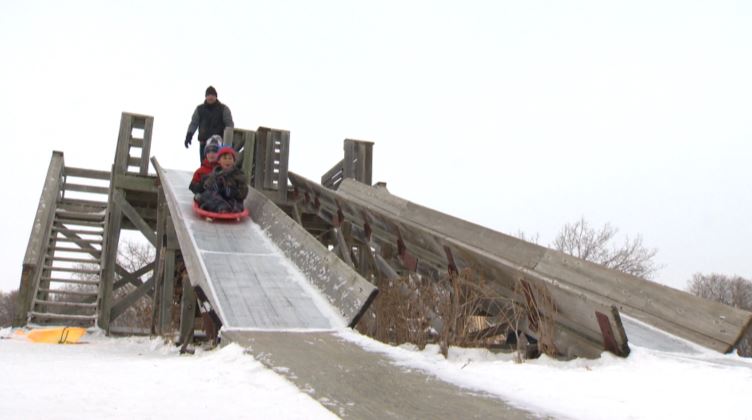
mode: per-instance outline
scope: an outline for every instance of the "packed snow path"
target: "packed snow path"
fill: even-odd
[[[492,418],[511,419],[524,419],[541,418],[529,412],[510,406],[497,396],[480,392],[475,392],[440,380],[426,372],[397,366],[386,354],[369,351],[333,332],[229,332],[227,337],[245,347],[255,358],[285,377],[323,405],[342,418],[363,419],[488,419]]]

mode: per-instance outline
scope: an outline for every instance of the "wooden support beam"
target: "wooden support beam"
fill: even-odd
[[[32,309],[32,304],[42,269],[41,267],[44,257],[48,252],[50,230],[56,211],[56,202],[60,194],[64,161],[63,153],[59,151],[53,151],[35,216],[25,254],[22,267],[22,275],[20,280],[18,302],[14,320],[14,325],[21,326],[26,324],[27,315]]]
[[[113,188],[117,188],[121,189],[139,191],[150,193],[157,193],[157,188],[155,184],[157,178],[149,176],[143,176],[131,174],[115,174],[113,182]]]
[[[114,283],[113,290],[116,290],[128,283],[132,284],[137,287],[140,287],[144,282],[139,278],[148,272],[153,270],[155,266],[154,262],[151,262],[140,268],[132,273],[129,272],[124,268],[120,265],[116,263],[115,272],[122,278]]]
[[[115,281],[115,272],[117,265],[117,253],[122,221],[122,213],[119,206],[113,204],[108,210],[106,218],[104,241],[101,258],[102,277],[100,283],[99,300],[100,306],[98,309],[99,313],[98,326],[103,329],[109,334],[109,329],[113,289]],[[110,202],[112,202],[112,198],[114,191],[110,193]],[[118,167],[113,165],[113,173]]]
[[[164,264],[162,286],[161,291],[160,314],[158,327],[161,334],[165,334],[170,330],[172,318],[172,309],[174,294],[175,264],[176,251],[165,249],[163,262]]]
[[[350,267],[354,267],[353,261],[351,257],[351,251],[350,247],[345,240],[343,233],[341,228],[334,228],[334,233],[336,238],[337,244],[337,249],[340,256],[346,264],[347,263]]]
[[[178,344],[181,344],[184,348],[192,342],[195,322],[195,313],[197,301],[195,292],[186,275],[182,280],[183,287],[182,288],[181,310],[180,325],[180,332]]]
[[[119,207],[123,213],[139,230],[153,246],[156,246],[157,240],[156,235],[150,226],[132,206],[125,199],[122,192],[118,190],[113,192],[114,204]]]
[[[154,285],[154,275],[148,281],[144,283],[134,291],[113,305],[110,314],[110,320],[114,320],[116,319],[139,299],[149,293],[152,289]]]

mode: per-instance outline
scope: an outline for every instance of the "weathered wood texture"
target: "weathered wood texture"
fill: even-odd
[[[354,325],[375,296],[377,289],[344,263],[261,193],[251,188],[245,203],[254,221],[260,225],[271,239],[284,253],[327,298],[340,312],[350,325]]]
[[[255,167],[252,186],[258,190],[277,191],[277,199],[281,202],[285,202],[287,199],[289,147],[290,135],[289,131],[260,127],[256,133]]]
[[[223,342],[234,342],[247,348],[254,357],[289,380],[340,418],[347,419],[520,419],[546,418],[509,405],[498,397],[467,389],[437,379],[432,375],[417,370],[400,367],[386,355],[367,350],[330,332],[306,332],[222,331]]]
[[[152,245],[156,245],[157,191],[154,177],[148,175],[150,150],[154,117],[124,112],[121,116],[120,130],[110,182],[111,189],[108,201],[109,204],[105,221],[105,233],[102,251],[102,272],[100,290],[98,325],[109,332],[110,323],[143,296],[151,295],[155,281],[155,274],[145,283],[118,266],[116,261],[121,230],[133,228],[141,232]],[[113,293],[116,288],[125,284],[122,280],[136,284],[138,288],[114,304]],[[146,265],[153,269],[156,265],[156,261]],[[121,281],[116,282],[116,274],[121,276]]]
[[[21,280],[19,286],[18,304],[14,320],[14,326],[26,325],[27,315],[31,308],[33,299],[44,258],[47,252],[52,223],[55,216],[55,206],[61,190],[62,174],[64,166],[64,157],[62,152],[54,151],[52,155],[39,201],[23,262]]]
[[[143,175],[148,175],[149,156],[153,123],[153,117],[149,116],[123,112],[121,115],[121,121],[117,147],[113,172],[121,174],[132,173]],[[132,171],[130,168],[136,168]]]
[[[428,228],[452,242],[469,245],[476,253],[492,255],[506,261],[505,265],[547,281],[556,283],[590,302],[614,306],[624,313],[656,327],[704,346],[722,352],[728,352],[733,348],[752,322],[752,313],[700,298],[685,292],[642,279],[520,240],[418,205],[391,195],[385,189],[371,188],[352,182],[347,182],[340,187],[340,192],[349,199],[377,208],[423,228]]]
[[[238,153],[238,163],[249,181],[253,186],[253,166],[255,159],[256,137],[256,132],[250,130],[246,130],[229,127],[224,130],[223,138],[223,142],[232,146]]]
[[[336,164],[321,177],[321,185],[327,188],[336,190],[344,178],[351,178],[368,185],[372,185],[372,160],[373,142],[348,139],[344,140],[344,159],[340,161]]]
[[[327,306],[323,299],[300,273],[295,273],[285,255],[272,242],[256,224],[248,219],[233,223],[208,222],[195,215],[192,209],[193,194],[185,188],[191,176],[189,172],[163,170],[155,160],[154,165],[157,169],[189,276],[191,284],[202,289],[226,328],[272,328],[279,329],[302,328],[329,329],[345,323],[333,308]],[[331,271],[330,267],[321,264],[318,269],[325,273]]]
[[[291,172],[290,178],[295,189],[294,195],[323,218],[335,224],[346,221],[352,223],[352,235],[364,237],[371,236],[377,241],[397,250],[396,256],[403,270],[412,271],[435,277],[457,269],[470,268],[500,295],[513,300],[523,307],[534,306],[538,312],[554,321],[553,342],[558,353],[567,357],[579,356],[596,357],[604,350],[609,350],[618,355],[625,356],[630,352],[618,313],[606,302],[589,300],[587,295],[570,285],[542,275],[532,270],[537,255],[502,241],[508,237],[486,229],[434,211],[409,213],[403,210],[411,203],[391,195],[382,188],[371,187],[351,179],[344,179],[337,191],[327,189]],[[527,334],[541,339],[537,323],[530,322],[525,326]]]

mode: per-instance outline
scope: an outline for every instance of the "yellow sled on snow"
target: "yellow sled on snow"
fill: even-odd
[[[86,329],[78,327],[55,327],[57,328],[34,329],[25,334],[28,339],[34,342],[41,343],[64,344],[72,344],[77,343],[82,336],[86,333]],[[24,334],[20,329],[17,333]]]

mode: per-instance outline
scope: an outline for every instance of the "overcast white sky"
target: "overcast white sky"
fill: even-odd
[[[261,125],[291,130],[290,169],[315,180],[341,158],[343,138],[374,140],[374,179],[388,182],[390,191],[404,198],[506,233],[538,233],[546,245],[563,225],[583,217],[596,226],[608,223],[658,249],[659,281],[682,289],[694,272],[717,272],[752,277],[752,175],[752,3],[725,1],[524,1],[362,1],[176,2],[0,1],[0,78],[3,82],[0,120],[5,154],[5,196],[0,225],[4,238],[0,260],[0,290],[17,289],[23,256],[52,150],[64,150],[66,165],[108,170],[113,161],[121,111],[154,115],[153,153],[165,167],[193,170],[197,164],[197,149],[184,150],[182,143],[191,114],[209,84],[216,86],[220,99],[231,107],[237,127],[253,129]]]

